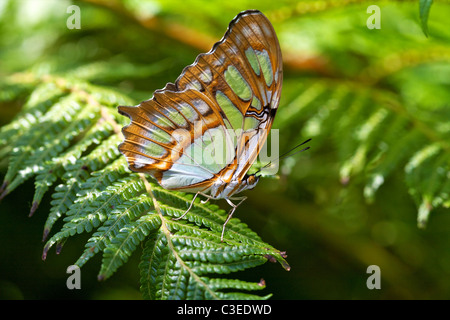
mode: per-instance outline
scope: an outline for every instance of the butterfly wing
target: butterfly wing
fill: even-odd
[[[205,191],[216,177],[216,173],[223,169],[220,165],[213,162],[206,166],[202,157],[202,152],[207,146],[208,130],[220,126],[221,118],[212,112],[211,102],[207,101],[200,92],[193,90],[185,90],[182,95],[180,92],[168,90],[166,85],[165,89],[156,91],[152,99],[143,102],[137,107],[119,107],[119,112],[131,118],[131,123],[122,129],[125,138],[124,142],[119,145],[119,149],[127,158],[131,171],[148,173],[154,176],[162,186],[168,189],[178,189],[186,191]]]
[[[192,65],[186,67],[174,84],[170,83],[162,90],[157,90],[152,99],[142,102],[138,107],[119,107],[119,112],[131,118],[131,123],[122,129],[126,140],[119,146],[120,151],[126,156],[131,170],[153,174],[164,188],[188,191],[205,191],[222,175],[222,171],[231,169],[233,173],[230,177],[241,179],[256,158],[271,126],[278,105],[282,82],[281,52],[275,32],[268,19],[260,11],[250,10],[241,13],[233,20],[224,36],[208,53],[200,54]],[[222,137],[226,155],[223,161],[206,161],[203,152],[219,140],[218,136]]]
[[[177,90],[184,90],[188,88],[199,90],[205,94],[209,99],[217,102],[216,106],[223,117],[227,129],[232,129],[236,133],[241,132],[235,139],[235,160],[233,164],[236,169],[233,175],[233,179],[242,179],[255,160],[266,139],[274,118],[280,99],[283,75],[281,49],[275,32],[270,22],[259,10],[246,10],[234,18],[221,41],[215,44],[209,53],[199,55],[194,64],[186,67],[176,82]]]

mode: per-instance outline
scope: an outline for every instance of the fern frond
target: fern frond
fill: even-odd
[[[186,233],[169,231],[154,233],[146,243],[140,265],[141,273],[141,290],[145,298],[154,299],[253,299],[269,298],[247,294],[232,292],[223,292],[222,289],[248,290],[259,290],[265,287],[257,283],[250,283],[232,279],[210,278],[210,274],[225,274],[257,266],[264,263],[267,259],[259,252],[253,252],[252,246],[235,247],[231,249],[217,244],[217,240],[202,238],[207,234],[197,235]]]
[[[77,261],[75,265],[82,266],[92,257],[99,252],[104,250],[104,248],[111,245],[111,243],[124,227],[129,225],[139,217],[147,212],[151,209],[152,204],[149,198],[144,194],[141,195],[123,203],[112,210],[109,215],[107,221],[100,227],[97,230],[88,241],[86,245],[86,249],[80,258]]]
[[[130,255],[134,252],[141,242],[143,242],[151,232],[157,230],[161,225],[161,221],[159,217],[148,212],[148,213],[136,220],[131,222],[120,229],[108,245],[104,248],[103,253],[102,267],[99,274],[98,278],[102,280],[107,278],[112,275],[115,271],[127,261]]]
[[[415,199],[418,206],[418,219],[420,227],[424,225],[431,210],[440,206],[448,206],[449,190],[448,160],[450,156],[450,146],[448,142],[448,131],[443,123],[441,127],[431,127],[422,119],[433,115],[411,113],[399,96],[380,89],[370,89],[370,84],[346,82],[336,83],[328,80],[316,81],[312,84],[305,84],[303,92],[299,95],[292,94],[287,108],[280,110],[280,122],[276,122],[282,127],[290,125],[290,120],[294,108],[302,112],[301,117],[306,120],[300,135],[314,138],[313,142],[321,144],[332,136],[341,162],[339,170],[341,183],[346,184],[353,178],[363,177],[364,183],[363,193],[368,202],[373,202],[377,191],[394,172],[401,169],[406,171],[405,177],[410,193]],[[431,149],[439,148],[438,156],[424,159]],[[321,106],[316,110],[310,107],[313,98]]]
[[[119,157],[117,146],[120,141],[120,137],[117,135],[112,135],[105,139],[93,150],[88,154],[80,158],[73,164],[69,164],[65,166],[65,172],[62,176],[62,179],[67,182],[56,187],[52,196],[54,200],[51,203],[52,207],[44,228],[44,240],[45,240],[53,225],[63,214],[65,214],[76,199],[78,193],[81,189],[81,185],[90,177],[90,173],[101,169],[111,161]]]
[[[46,243],[43,256],[45,258],[49,249],[55,244],[58,243],[71,236],[85,232],[91,232],[93,228],[97,228],[101,223],[107,219],[108,212],[112,208],[108,206],[113,206],[119,203],[115,199],[123,196],[123,194],[115,192],[115,186],[110,186],[113,184],[125,174],[125,167],[124,159],[120,158],[103,169],[92,173],[92,176],[85,182],[80,185],[80,189],[77,194],[77,198],[69,208],[64,219],[65,223],[59,232],[58,232],[51,238]]]
[[[164,189],[148,181],[141,175],[146,187],[147,192],[151,195],[155,209],[155,215],[159,216],[161,223],[161,227],[153,232],[146,244],[140,264],[141,274],[141,290],[145,298],[156,299],[227,299],[238,298],[257,299],[262,297],[241,293],[227,293],[220,291],[222,287],[210,285],[210,281],[217,284],[219,280],[214,280],[206,276],[210,274],[227,274],[264,264],[269,258],[279,260],[288,271],[289,267],[279,251],[261,241],[257,235],[248,230],[247,226],[236,219],[229,220],[232,225],[227,233],[227,243],[220,242],[220,232],[225,216],[223,210],[211,211],[210,205],[194,203],[194,209],[187,214],[187,220],[174,220],[170,217],[180,217],[185,210],[176,209],[159,202],[157,190],[161,193]],[[222,284],[234,289],[255,290],[259,286],[236,280],[222,280]],[[210,213],[206,216],[197,213],[197,208]],[[222,219],[218,222],[216,217],[223,213]],[[208,228],[197,228],[204,225]],[[193,226],[189,221],[195,222]]]
[[[17,137],[23,134],[33,126],[39,122],[41,117],[46,113],[48,109],[67,93],[63,91],[53,83],[43,83],[34,88],[22,108],[22,111],[17,116],[15,120],[0,128],[0,148],[8,148]],[[8,98],[14,99],[15,95]],[[3,92],[3,89],[0,92]]]
[[[64,171],[64,167],[73,165],[82,155],[86,150],[109,136],[113,133],[113,129],[110,124],[100,119],[97,123],[90,128],[77,143],[57,157],[55,157],[50,161],[46,161],[40,173],[36,177],[35,184],[36,188],[33,200],[32,210],[30,211],[31,216],[37,207],[45,194],[49,188],[58,178],[62,178]]]
[[[415,153],[405,167],[406,179],[410,192],[419,208],[418,211],[418,225],[423,228],[428,218],[430,211],[434,208],[440,206],[449,207],[450,191],[450,150],[446,150],[442,143],[434,143],[423,148]]]
[[[34,181],[35,190],[30,209],[31,216],[48,196],[51,206],[43,230],[43,259],[47,258],[52,247],[59,253],[66,241],[78,241],[78,234],[87,235],[87,241],[75,264],[82,267],[97,257],[102,259],[97,278],[102,281],[112,276],[135,254],[141,254],[140,267],[141,292],[147,299],[268,299],[271,294],[257,292],[266,288],[264,281],[240,279],[240,273],[270,261],[279,263],[289,271],[285,253],[264,242],[249,226],[234,217],[228,222],[223,243],[220,236],[228,212],[211,203],[204,204],[197,199],[184,219],[177,220],[190,206],[194,195],[163,189],[155,180],[129,171],[117,147],[122,140],[121,129],[129,120],[117,113],[117,105],[132,105],[169,81],[174,80],[183,66],[191,62],[190,49],[209,49],[211,36],[205,34],[210,21],[225,21],[225,15],[213,4],[194,4],[196,16],[186,17],[179,6],[168,3],[161,7],[163,13],[145,21],[138,6],[85,2],[83,12],[94,17],[98,13],[118,17],[131,24],[132,32],[108,18],[74,31],[35,19],[35,28],[23,27],[20,15],[23,6],[11,0],[1,11],[0,29],[5,36],[1,40],[2,75],[11,72],[0,80],[0,107],[6,106],[8,118],[19,105],[22,109],[11,122],[0,128],[0,164],[8,164],[0,191],[0,200],[13,192],[27,181]],[[420,17],[415,6],[414,11],[388,3],[383,9],[383,30],[370,30],[360,23],[366,19],[366,4],[355,1],[308,1],[292,4],[285,3],[267,7],[267,15],[277,31],[283,51],[284,77],[282,97],[273,126],[282,130],[281,149],[292,148],[291,142],[313,138],[306,156],[319,161],[310,161],[311,171],[326,177],[303,189],[306,169],[293,158],[287,159],[283,176],[291,171],[289,187],[282,191],[299,194],[309,187],[313,203],[331,180],[358,187],[351,189],[371,204],[385,195],[380,189],[392,187],[388,182],[400,177],[417,207],[418,226],[423,227],[434,209],[450,207],[450,131],[448,102],[449,56],[447,24],[430,19],[430,34],[436,36],[425,41],[419,28],[420,38],[413,29]],[[202,31],[163,20],[174,14],[180,15],[180,21],[193,21]],[[31,59],[26,53],[38,36],[42,39],[42,49]],[[444,17],[448,10],[442,4],[435,12]],[[334,231],[321,222],[322,236]],[[329,195],[351,193],[335,187]],[[257,203],[263,207],[269,200],[259,198]],[[124,51],[118,45],[130,45],[130,51]],[[285,206],[299,211],[303,206]],[[54,17],[63,18],[59,8]],[[344,202],[352,202],[355,198],[347,196]],[[326,165],[314,170],[321,161]]]

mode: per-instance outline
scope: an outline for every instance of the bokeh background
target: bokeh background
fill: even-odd
[[[418,228],[417,217],[421,203],[414,197],[415,188],[406,182],[405,171],[417,145],[403,137],[416,130],[424,132],[423,144],[449,141],[450,123],[450,56],[449,1],[436,1],[431,8],[426,36],[421,27],[418,1],[358,1],[344,0],[322,1],[194,1],[136,1],[0,0],[0,79],[26,70],[42,74],[67,74],[122,92],[138,102],[150,98],[153,91],[176,79],[184,67],[193,62],[197,54],[208,51],[223,35],[228,24],[238,12],[248,9],[259,9],[271,20],[279,37],[284,59],[284,84],[279,112],[272,127],[280,129],[281,151],[285,151],[309,137],[311,149],[284,160],[277,177],[262,179],[236,214],[267,242],[288,254],[291,271],[287,272],[278,264],[269,263],[236,276],[253,282],[263,277],[274,299],[450,299],[450,219],[448,202],[442,201],[431,211],[425,228]],[[66,268],[77,260],[89,235],[72,237],[59,256],[50,251],[46,261],[42,261],[42,229],[50,207],[50,197],[46,197],[32,218],[28,218],[34,187],[33,181],[28,181],[0,202],[0,299],[139,299],[139,251],[111,278],[104,282],[96,281],[101,257],[94,258],[82,268],[82,290],[66,289]],[[0,126],[8,123],[20,110],[25,98],[11,87],[0,87]],[[378,265],[381,270],[381,290],[369,290],[366,285],[368,265]],[[381,28],[369,30],[366,23],[371,15],[366,9],[375,3],[381,10]],[[72,3],[80,7],[81,29],[67,29],[66,21],[73,13],[66,10]],[[382,184],[372,179],[371,173],[381,166],[385,169]],[[448,175],[450,152],[447,144],[442,169]],[[380,114],[379,129],[370,131],[373,114]],[[8,160],[4,156],[0,163],[0,177],[6,172]],[[364,138],[364,130],[369,130],[370,144]],[[449,190],[444,188],[442,193],[444,200]],[[401,144],[401,149],[388,148]]]

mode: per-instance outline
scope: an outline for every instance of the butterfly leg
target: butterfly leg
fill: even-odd
[[[185,217],[185,216],[191,209],[193,205],[195,200],[200,193],[201,192],[197,192],[194,197],[190,204],[189,208],[179,217],[175,218],[172,219],[175,220],[179,220]]]
[[[201,192],[199,192],[201,195],[207,198],[206,200],[201,200],[202,205],[203,204],[206,204],[210,199],[214,199],[214,197],[208,195]]]
[[[233,200],[239,200],[241,201],[237,204],[232,203],[230,199],[228,198],[226,198],[226,200],[232,207],[231,211],[230,211],[224,224],[223,225],[221,237],[221,242],[223,242],[224,232],[225,232],[225,228],[227,224],[232,217],[232,216],[236,209],[243,201],[247,199],[247,197],[245,196],[244,197],[230,198]]]
[[[207,200],[201,200],[201,203],[204,204],[208,202],[212,197],[203,193],[199,191],[199,192],[196,193],[189,207],[180,217],[174,218],[172,219],[175,220],[179,220],[185,217],[185,216],[191,209],[193,205],[196,198],[199,194],[207,198]]]

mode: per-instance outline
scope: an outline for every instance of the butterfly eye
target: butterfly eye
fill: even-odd
[[[254,174],[250,175],[249,175],[247,179],[248,189],[253,189],[251,188],[255,187],[259,180],[259,177],[258,177]]]

